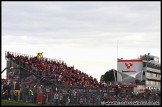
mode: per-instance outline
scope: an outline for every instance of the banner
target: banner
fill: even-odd
[[[137,79],[141,80],[142,73],[143,69],[143,61],[141,60],[118,60],[118,71],[119,73],[117,73],[117,77],[118,81],[121,80],[122,75],[119,74],[122,73],[120,74],[125,74],[131,77],[133,77]]]

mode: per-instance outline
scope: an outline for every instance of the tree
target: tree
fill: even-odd
[[[104,75],[101,75],[100,82],[104,81],[105,79],[104,80]]]
[[[105,81],[105,83],[112,81],[115,81],[114,73],[115,71],[115,75],[117,79],[117,71],[113,69],[112,69],[108,71],[103,75],[101,75],[100,82]]]

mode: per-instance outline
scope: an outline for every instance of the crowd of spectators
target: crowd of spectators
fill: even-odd
[[[34,57],[26,56],[20,54],[16,54],[9,52],[6,53],[6,58],[11,61],[17,64],[23,68],[28,72],[35,75],[31,75],[25,78],[21,79],[21,81],[14,81],[13,79],[9,79],[4,81],[1,81],[1,96],[3,96],[3,99],[9,99],[35,103],[54,105],[105,105],[107,101],[111,102],[116,101],[120,102],[127,101],[159,101],[161,95],[158,93],[147,92],[140,94],[136,94],[128,92],[126,93],[121,93],[118,89],[112,88],[116,91],[110,92],[110,87],[104,84],[100,84],[96,79],[77,69],[76,68],[75,70],[73,66],[68,66],[62,61],[55,60],[51,59]],[[47,82],[48,82],[49,81],[54,84],[47,84],[49,85],[43,84]],[[20,92],[16,92],[15,90],[20,90]]]
[[[131,103],[129,104],[133,105],[133,102],[137,102],[135,103],[141,105],[145,103],[147,105],[160,105],[160,101],[161,95],[160,91],[156,92],[152,91],[144,91],[146,92],[136,93],[131,92],[123,93],[119,92],[118,94],[110,93],[109,92],[109,96],[108,98],[109,102],[114,102],[112,103],[117,102],[118,102],[119,105],[119,102],[123,104],[120,105],[125,104],[122,102],[125,102],[127,104]]]
[[[7,59],[9,59],[15,63],[19,64],[20,65],[31,72],[32,72],[39,76],[44,77],[51,80],[52,81],[59,81],[63,82],[65,87],[70,87],[70,88],[74,85],[76,87],[82,87],[97,88],[99,87],[99,83],[96,78],[94,78],[85,73],[80,71],[81,70],[75,69],[73,68],[75,67],[68,67],[63,61],[49,60],[46,58],[31,57],[20,55],[15,56],[14,54],[10,54],[9,51],[6,56]]]

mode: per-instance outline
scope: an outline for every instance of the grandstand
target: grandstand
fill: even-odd
[[[41,57],[39,57],[31,55],[23,54],[12,52],[6,52],[5,55],[7,62],[7,68],[12,68],[10,67],[17,68],[16,72],[17,71],[18,72],[17,75],[12,76],[11,73],[11,69],[7,69],[7,79],[9,79],[12,81],[20,82],[27,85],[23,86],[26,87],[32,87],[32,88],[36,85],[34,84],[39,84],[39,86],[43,86],[42,85],[52,88],[54,92],[56,88],[59,90],[65,89],[72,90],[70,89],[87,88],[98,88],[99,86],[98,80],[77,69],[74,69],[74,67],[69,66],[68,67],[64,61],[53,59]],[[18,78],[15,77],[19,76],[18,77]]]
[[[5,81],[1,81],[3,86],[3,91],[1,94],[2,97],[2,93],[7,93],[7,95],[3,95],[3,98],[6,98],[19,101],[30,102],[39,104],[56,105],[104,105],[107,104],[102,102],[112,101],[117,101],[116,97],[120,95],[121,90],[117,88],[113,88],[105,85],[100,84],[96,79],[77,69],[76,69],[72,66],[67,66],[67,65],[64,61],[53,59],[48,58],[44,58],[42,54],[41,53],[41,57],[13,52],[6,51],[5,53],[5,57],[7,61],[7,67],[5,68],[7,71],[7,80]],[[135,97],[131,92],[127,92],[122,94],[121,99],[120,101],[124,101],[123,97],[124,97],[128,98],[124,100],[129,100],[130,95],[134,96],[134,100],[138,100],[136,95]],[[153,97],[150,97],[150,99],[148,99],[141,97],[141,99],[147,100],[152,101],[150,100],[158,101],[159,99],[159,94],[157,94],[153,93]],[[147,96],[151,93],[149,91],[145,93],[145,96]],[[142,96],[140,93],[139,97]],[[124,96],[127,95],[129,96]]]
[[[44,78],[49,80],[52,82],[57,81],[57,82],[61,81],[63,82],[65,87],[69,87],[71,88],[72,86],[79,87],[87,87],[94,88],[99,87],[99,84],[96,78],[95,80],[93,77],[89,76],[85,73],[80,71],[81,70],[75,69],[73,68],[75,67],[68,67],[63,61],[59,60],[52,59],[41,57],[34,56],[28,55],[22,55],[17,53],[7,52],[6,55],[6,59],[10,61],[7,63],[12,63],[17,65],[16,69],[17,68],[23,68],[24,70],[29,72],[37,77],[41,77],[42,79]],[[7,70],[7,78],[9,74]],[[13,64],[8,64],[8,65],[12,65]],[[11,66],[9,66],[10,69]]]

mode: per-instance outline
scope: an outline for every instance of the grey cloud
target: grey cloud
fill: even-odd
[[[124,19],[122,17],[128,16],[126,17],[129,17],[125,19],[127,19],[131,18],[130,15],[131,14],[123,14],[128,12],[127,8],[123,8],[123,6],[119,7],[104,7],[100,6],[102,7],[95,9],[94,8],[89,10],[85,10],[84,8],[81,9],[79,10],[72,7],[82,7],[81,3],[80,5],[73,6],[72,4],[67,5],[72,8],[73,8],[73,10],[71,9],[69,10],[63,7],[61,8],[62,5],[60,5],[60,8],[62,9],[57,9],[55,8],[55,4],[52,4],[54,5],[50,7],[52,8],[41,8],[46,6],[39,5],[41,6],[37,5],[36,4],[35,9],[32,9],[28,8],[28,11],[23,9],[28,6],[24,5],[22,9],[21,7],[20,10],[16,10],[18,11],[17,15],[14,15],[18,17],[17,18],[21,17],[19,18],[23,17],[23,18],[27,20],[34,19],[35,19],[34,21],[38,20],[39,21],[43,21],[47,19],[47,17],[50,24],[50,21],[54,21],[51,19],[55,19],[57,17],[62,19],[69,19],[67,20],[73,22],[73,20],[82,21],[91,22],[91,20],[94,24],[94,21],[99,22],[105,22],[106,19],[109,22],[112,22],[111,19],[113,19],[115,20],[114,23],[118,20],[115,19],[119,19],[119,22],[122,23],[123,20],[120,21],[120,19]],[[30,5],[30,7],[35,7],[31,5]],[[14,12],[10,12],[14,14],[16,13]],[[85,3],[84,3],[83,7],[84,7]],[[90,3],[89,6],[90,7],[91,7]],[[61,20],[57,20],[55,21],[59,21]],[[14,19],[15,21],[16,19],[16,18]],[[48,5],[47,7],[49,7]],[[110,19],[110,21],[108,20]],[[23,19],[22,21],[24,21]],[[12,14],[11,15],[12,17]],[[22,13],[22,16],[21,15]],[[26,17],[28,18],[25,18]]]
[[[150,36],[153,35],[159,35],[155,33],[151,33],[150,35],[140,34],[127,33],[123,33],[117,34],[119,33],[113,34],[113,33],[111,34],[103,34],[99,36],[97,33],[97,35],[89,36],[84,35],[84,39],[83,36],[80,38],[74,37],[74,35],[65,37],[65,35],[57,38],[55,36],[50,38],[46,38],[46,36],[42,36],[38,38],[37,37],[19,36],[9,36],[3,37],[3,42],[6,43],[10,41],[11,44],[17,43],[22,44],[42,45],[47,46],[62,46],[66,47],[83,48],[116,48],[117,46],[117,39],[119,42],[119,46],[122,48],[132,49],[142,48],[154,48],[159,49],[160,47],[160,36]],[[16,38],[17,39],[15,42],[12,40]],[[138,37],[135,36],[139,35],[138,36]],[[70,37],[72,38],[69,38]]]
[[[126,47],[141,47],[139,46],[150,47],[151,44],[153,47],[159,47],[160,41],[159,39],[161,35],[157,32],[160,32],[160,4],[157,2],[132,2],[134,3],[128,2],[20,2],[22,3],[16,2],[12,3],[6,2],[2,4],[2,36],[11,35],[18,38],[26,43],[40,44],[42,43],[49,44],[67,44],[67,46],[78,47],[108,47],[115,46],[117,40],[126,41],[122,44]],[[22,36],[28,36],[27,40],[20,38]],[[128,42],[127,41],[134,41],[129,45],[125,44]],[[38,38],[36,39],[29,40],[29,38],[34,38],[32,37]],[[155,39],[151,38],[153,33]],[[152,44],[144,41],[151,41]],[[34,42],[38,39],[38,43]],[[148,37],[144,36],[148,34]],[[145,43],[145,45],[141,44]],[[145,35],[142,34],[145,33]]]
[[[78,21],[80,20],[78,19],[82,17],[78,17],[75,15],[74,17],[70,16],[68,17],[70,18],[61,18],[49,17],[48,20],[42,20],[38,18],[37,20],[30,21],[30,18],[22,23],[10,24],[9,23],[11,22],[9,22],[5,25],[11,25],[6,27],[6,28],[10,28],[12,30],[13,28],[14,32],[18,31],[17,32],[21,33],[21,31],[32,32],[36,31],[35,32],[37,33],[45,31],[50,32],[59,32],[59,31],[63,32],[70,31],[74,32],[78,31],[78,33],[80,33],[79,31],[86,32],[84,33],[92,32],[95,30],[115,32],[117,31],[120,32],[124,32],[122,31],[128,32],[133,31],[131,32],[140,31],[144,31],[149,30],[156,31],[158,27],[159,26],[152,25],[151,23],[150,27],[143,27],[144,26],[150,22],[142,22],[142,20],[140,20],[138,21],[139,18],[138,17],[136,21],[130,21],[125,18],[126,19],[122,19],[118,18],[120,16],[114,18],[111,16],[112,17],[102,18],[100,19],[96,17],[95,18],[83,16],[84,17],[83,20]],[[143,23],[141,26],[141,22]],[[130,18],[130,19],[134,20],[131,18]],[[78,20],[75,20],[76,19]],[[12,28],[11,27],[12,25]],[[141,28],[142,27],[142,30]]]

